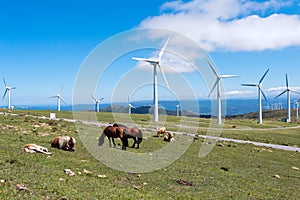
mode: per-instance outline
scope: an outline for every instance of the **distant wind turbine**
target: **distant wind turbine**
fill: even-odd
[[[222,124],[221,111],[222,113],[221,102],[221,95],[220,82],[222,78],[231,78],[240,77],[237,75],[219,75],[215,69],[210,61],[211,60],[207,60],[209,65],[213,72],[215,74],[217,79],[209,93],[208,97],[210,97],[214,89],[217,87],[217,103],[218,109],[217,118],[217,122],[219,125]]]
[[[169,88],[169,84],[168,83],[164,72],[162,67],[160,65],[161,58],[163,55],[165,51],[169,41],[169,39],[168,38],[164,45],[159,54],[157,59],[146,58],[142,58],[132,57],[134,60],[146,62],[152,65],[153,65],[153,100],[154,106],[153,121],[155,122],[159,121],[158,116],[158,99],[157,74],[157,68],[158,66],[160,70],[164,80],[168,88]]]
[[[128,97],[128,113],[131,114],[131,110],[132,108],[135,109],[135,107],[130,103],[129,96]]]
[[[179,116],[179,110],[180,104],[177,104],[175,105],[176,109],[176,116]]]
[[[299,117],[298,113],[299,105],[299,100],[295,100],[294,103],[294,104],[296,111],[296,119],[298,122],[298,115]]]
[[[263,95],[264,98],[267,102],[267,99],[262,89],[262,82],[269,71],[269,69],[267,69],[267,70],[264,74],[260,80],[258,84],[242,84],[242,86],[247,86],[258,87],[258,102],[259,106],[258,121],[259,124],[262,124],[262,100],[261,96]]]
[[[90,96],[94,99],[95,103],[95,112],[99,112],[100,110],[100,104],[99,106],[100,102],[105,98],[96,99],[93,95]]]
[[[290,88],[288,82],[288,76],[286,73],[286,90],[285,90],[274,98],[277,98],[285,93],[287,93],[287,103],[288,107],[287,118],[287,122],[290,122],[291,120],[291,113],[290,98],[290,92],[294,92],[295,93],[300,94],[300,93],[291,89]]]
[[[2,99],[4,99],[7,93],[8,99],[8,109],[11,109],[11,99],[10,92],[12,89],[16,89],[16,87],[13,87],[7,86],[5,79],[3,78],[4,85],[5,87],[5,91]]]
[[[60,111],[61,100],[63,103],[66,103],[60,94],[56,94],[58,95],[51,96],[48,98],[57,98],[57,111]],[[63,89],[63,86],[60,92],[61,93]]]

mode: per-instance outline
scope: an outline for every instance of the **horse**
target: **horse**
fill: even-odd
[[[143,135],[141,131],[141,130],[136,127],[132,128],[130,128],[124,125],[115,123],[113,125],[114,127],[118,127],[122,128],[125,132],[125,133],[127,136],[127,138],[132,138],[134,141],[133,146],[132,144],[131,148],[135,148],[135,144],[137,144],[137,147],[136,147],[138,150],[140,143],[141,143],[143,139]]]
[[[55,136],[51,142],[51,147],[57,148],[60,149],[67,151],[75,151],[76,143],[76,139],[74,137],[66,136],[56,136],[56,138]]]
[[[114,138],[120,138],[122,142],[122,149],[125,150],[128,145],[128,140],[127,136],[124,132],[122,128],[110,126],[107,126],[103,131],[102,135],[99,138],[99,144],[97,145],[101,146],[103,145],[105,136],[107,136],[109,140],[109,145],[111,148],[111,139],[110,139],[111,137],[115,148],[116,145],[114,141]]]
[[[157,128],[157,137],[160,137],[160,135],[163,135],[163,137],[166,132],[166,128],[164,127],[160,127],[162,128]]]

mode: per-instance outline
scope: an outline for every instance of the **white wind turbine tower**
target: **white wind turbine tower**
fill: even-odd
[[[176,116],[179,116],[179,110],[180,104],[177,104],[175,105],[176,109]]]
[[[222,116],[221,99],[221,93],[220,82],[222,78],[231,78],[240,77],[237,75],[219,75],[215,69],[210,61],[211,60],[207,60],[209,65],[213,72],[216,76],[217,79],[209,93],[208,97],[210,97],[214,89],[217,87],[217,105],[218,109],[217,116],[217,124],[222,124],[222,119],[221,114]]]
[[[267,70],[260,80],[258,84],[242,84],[242,86],[247,86],[258,87],[258,102],[259,106],[258,119],[258,123],[261,124],[262,124],[262,96],[261,98],[262,94],[264,98],[267,102],[267,99],[262,89],[262,82],[269,71],[269,69],[267,69]]]
[[[60,94],[56,94],[58,95],[51,96],[48,98],[57,98],[57,111],[60,111],[61,100],[63,103],[66,103]],[[62,86],[61,93],[63,89],[63,88]]]
[[[99,106],[100,102],[105,98],[96,99],[93,95],[90,96],[94,99],[95,103],[95,112],[99,112],[100,110],[100,104]]]
[[[296,111],[296,119],[298,122],[298,115],[299,117],[298,113],[299,105],[299,100],[295,100],[294,103],[294,104]]]
[[[131,110],[132,108],[135,109],[135,107],[130,103],[129,96],[128,97],[128,114],[131,114]]]
[[[291,120],[291,113],[290,98],[290,92],[294,92],[295,93],[300,94],[300,93],[291,89],[290,88],[288,82],[288,77],[286,73],[286,90],[285,90],[274,98],[277,98],[285,93],[287,93],[287,103],[288,107],[287,118],[287,122],[290,122]]]
[[[159,54],[157,59],[146,58],[142,58],[132,57],[134,60],[146,62],[152,65],[153,65],[153,100],[154,108],[153,121],[155,122],[159,121],[158,116],[158,95],[157,72],[157,68],[158,66],[162,74],[164,80],[168,88],[169,88],[169,86],[164,72],[162,67],[160,65],[161,58],[163,55],[165,51],[169,41],[169,39],[168,38],[164,45]]]
[[[8,109],[11,109],[11,99],[10,92],[12,89],[16,89],[16,87],[13,87],[7,86],[5,79],[3,77],[3,81],[5,86],[5,91],[3,96],[3,100],[5,97],[7,93],[8,99]]]

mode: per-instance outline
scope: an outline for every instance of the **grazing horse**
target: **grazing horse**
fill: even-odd
[[[157,137],[160,137],[160,135],[163,135],[163,137],[166,132],[166,128],[164,127],[160,127],[162,128],[157,128]]]
[[[141,131],[141,130],[136,127],[132,128],[127,127],[127,126],[115,123],[113,125],[114,127],[118,127],[122,128],[127,136],[127,138],[131,138],[135,141],[134,142],[132,146],[133,149],[135,146],[136,143],[137,145],[137,147],[136,147],[138,150],[140,143],[141,143],[143,139],[143,135]]]
[[[99,146],[101,146],[103,145],[105,136],[107,136],[109,140],[109,145],[111,148],[111,139],[109,138],[113,138],[112,139],[114,146],[116,145],[114,141],[114,138],[120,138],[122,142],[122,149],[125,150],[128,145],[128,140],[127,136],[123,130],[122,128],[110,126],[107,126],[103,131],[102,135],[99,138]]]

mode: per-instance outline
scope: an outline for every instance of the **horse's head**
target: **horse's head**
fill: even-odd
[[[70,141],[68,142],[70,149],[68,150],[72,151],[75,151],[76,145],[76,139],[74,137],[70,137]]]
[[[119,127],[119,126],[116,122],[115,124],[114,122],[113,127]]]

